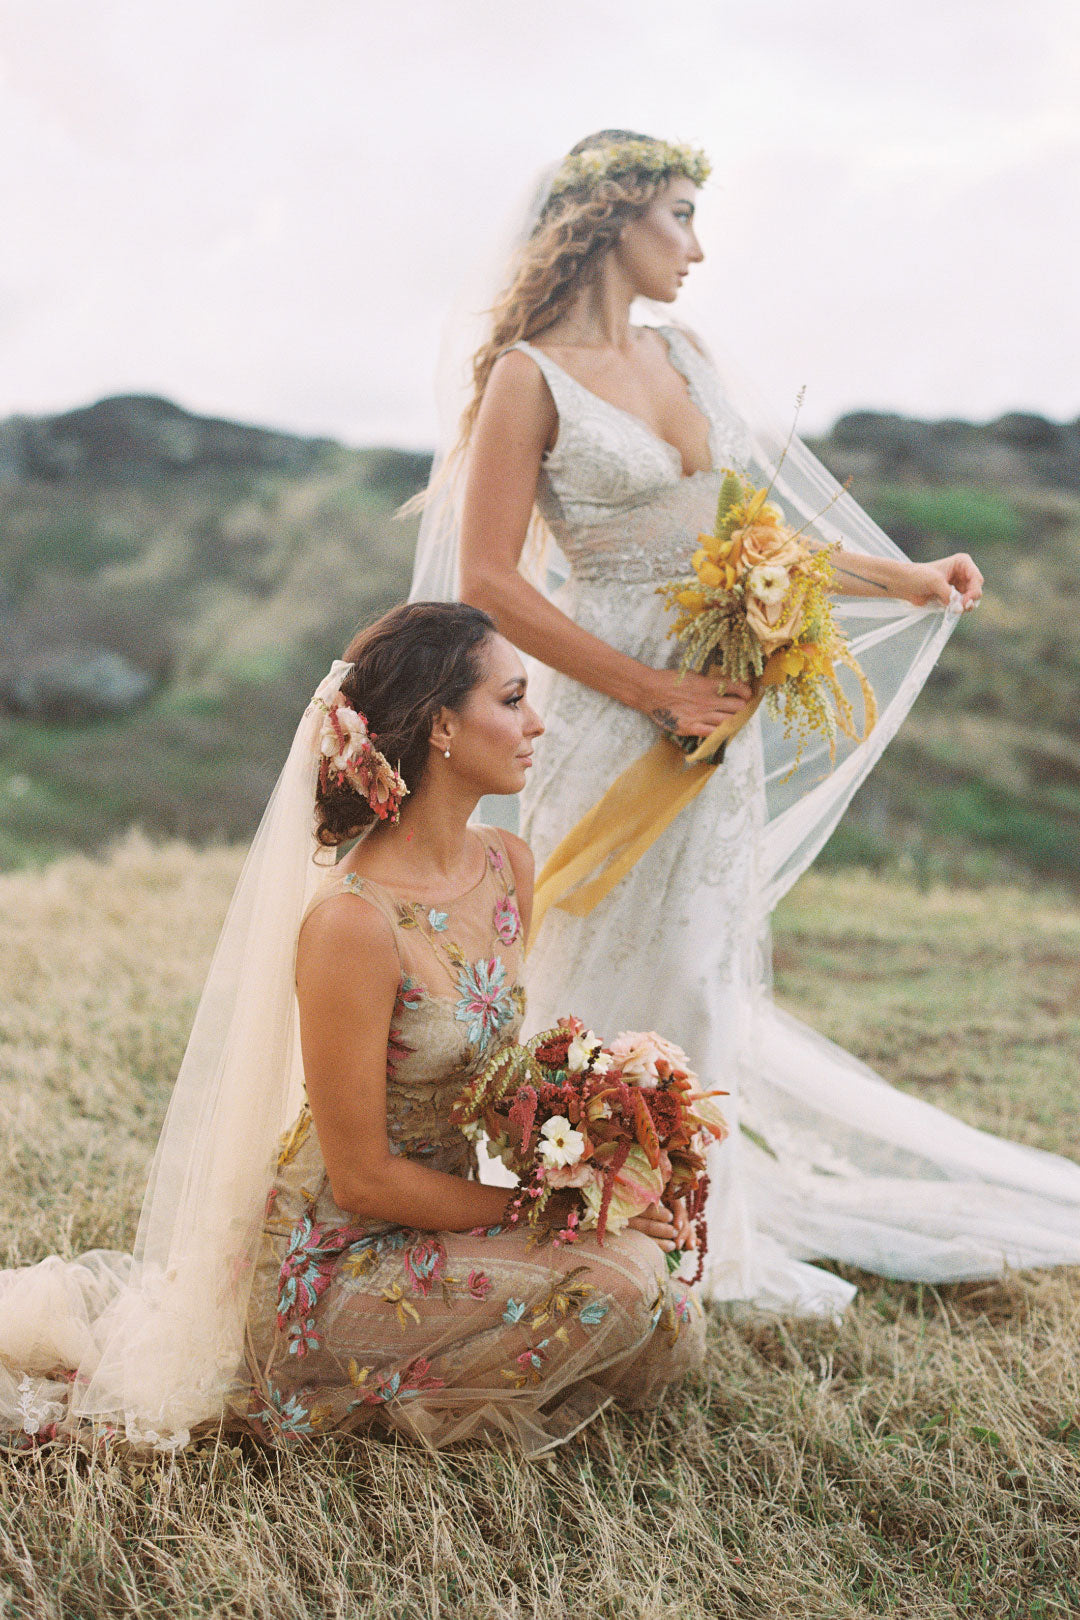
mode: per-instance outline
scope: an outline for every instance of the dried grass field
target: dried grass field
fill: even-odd
[[[762,1617],[1053,1617],[1080,1614],[1080,1275],[1060,1272],[940,1289],[867,1280],[843,1323],[715,1318],[708,1371],[649,1420],[609,1414],[545,1465],[524,1466],[490,1449],[430,1458],[406,1445],[355,1439],[282,1456],[213,1442],[151,1465],[87,1459],[60,1446],[0,1457],[0,1615],[7,1617],[348,1617],[545,1617]],[[131,1243],[144,1172],[239,855],[129,840],[101,863],[77,858],[0,877],[0,1262]],[[925,892],[850,871],[805,878],[777,917],[777,988],[785,1003],[903,1084],[973,1121],[1041,1146],[1076,1152],[1080,1032],[1080,921],[1065,897],[1000,888]]]

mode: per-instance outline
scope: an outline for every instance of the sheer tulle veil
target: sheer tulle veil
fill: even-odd
[[[820,851],[856,790],[898,728],[959,619],[960,601],[955,592],[950,606],[917,608],[895,599],[839,598],[836,609],[853,651],[874,687],[880,717],[871,735],[858,745],[840,740],[836,768],[830,770],[826,741],[812,741],[796,763],[796,741],[784,735],[783,726],[759,710],[767,789],[767,827],[762,854],[762,892],[768,912]],[[410,594],[412,600],[448,600],[457,596],[460,504],[466,456],[455,451],[459,420],[471,392],[471,358],[488,332],[491,308],[510,280],[515,263],[538,220],[558,165],[551,165],[526,186],[489,254],[468,273],[446,319],[437,376],[440,438],[423,513]],[[796,526],[809,525],[819,538],[868,555],[899,557],[903,554],[792,431],[792,420],[781,420],[765,404],[725,350],[720,316],[706,307],[692,308],[681,298],[675,307],[639,302],[632,318],[645,324],[685,323],[709,352],[729,401],[746,425],[754,454],[744,470],[757,484],[770,484],[775,498]],[[522,563],[534,585],[550,591],[566,574],[557,546],[535,513]],[[852,675],[839,672],[858,718],[862,700]]]
[[[0,1420],[33,1433],[52,1416],[116,1432],[135,1445],[172,1449],[187,1442],[191,1428],[221,1416],[242,1359],[244,1324],[277,1138],[300,1106],[302,1080],[294,983],[296,944],[300,921],[320,875],[314,831],[314,805],[322,712],[313,701],[306,710],[236,886],[212,961],[152,1164],[133,1256],[96,1251],[69,1262],[53,1256],[36,1266],[0,1273]],[[348,664],[336,662],[314,696],[325,701],[336,691]],[[57,1369],[76,1369],[73,1386],[49,1378]]]

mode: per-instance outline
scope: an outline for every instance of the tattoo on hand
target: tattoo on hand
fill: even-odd
[[[668,709],[660,707],[650,712],[650,718],[663,730],[674,732],[678,730],[678,722],[676,716]]]

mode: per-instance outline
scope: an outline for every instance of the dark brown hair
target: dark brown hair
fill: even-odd
[[[348,704],[364,716],[377,747],[401,774],[410,792],[418,788],[429,762],[431,725],[441,708],[459,709],[484,675],[483,645],[495,631],[494,621],[483,611],[464,603],[414,603],[398,605],[356,635],[344,654],[351,666],[342,679],[341,691]],[[366,799],[347,784],[316,789],[316,835],[320,844],[330,848],[355,838],[377,819]]]

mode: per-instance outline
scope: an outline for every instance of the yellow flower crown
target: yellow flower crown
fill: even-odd
[[[705,184],[712,167],[704,151],[682,144],[673,144],[657,140],[629,139],[604,144],[567,157],[555,175],[549,190],[549,198],[580,187],[586,187],[613,176],[633,173],[660,177],[667,173],[683,175],[697,186]]]

